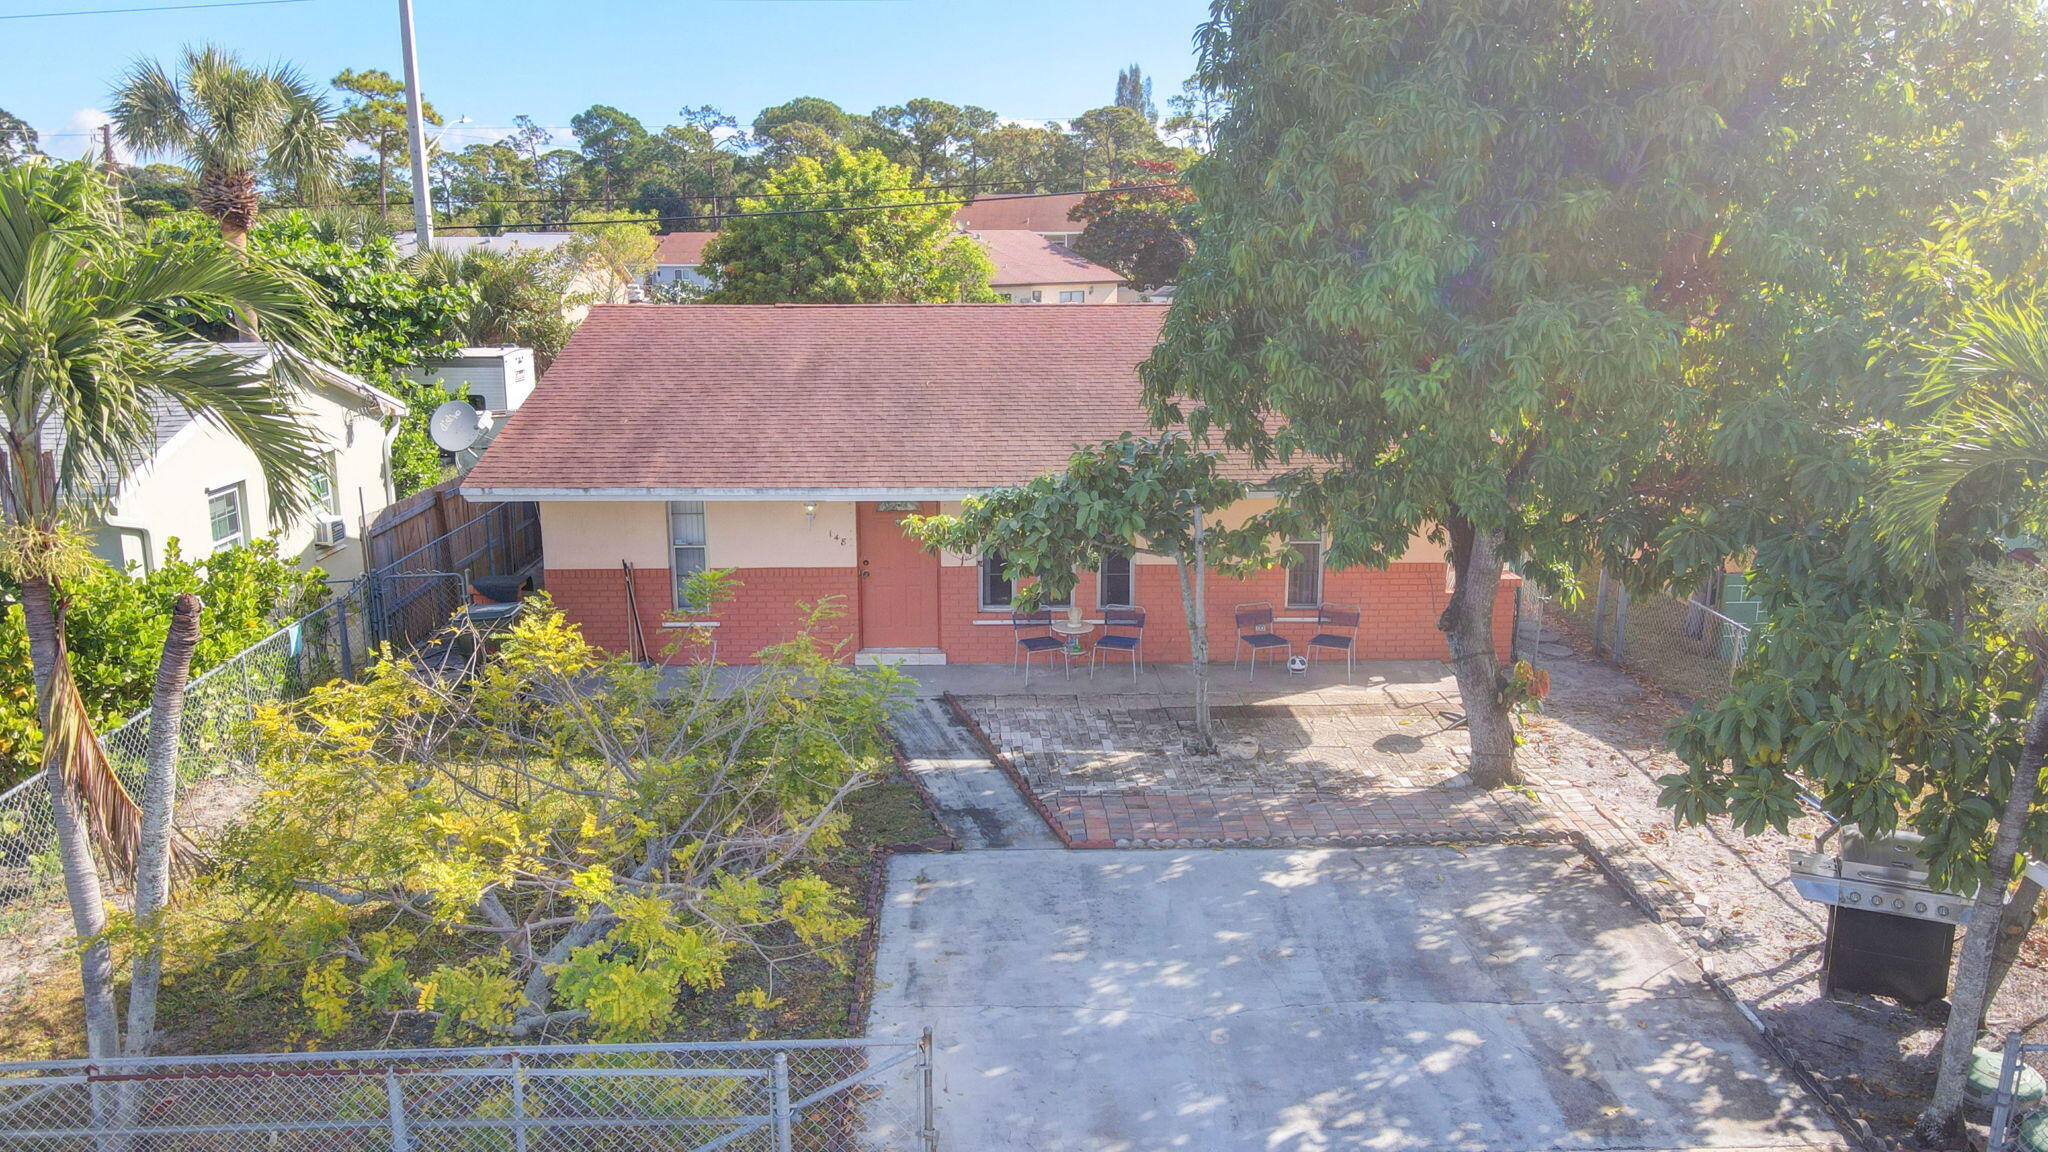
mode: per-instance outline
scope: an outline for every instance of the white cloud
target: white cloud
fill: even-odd
[[[76,111],[62,126],[43,132],[40,146],[43,152],[64,159],[72,159],[90,155],[95,158],[100,155],[101,144],[98,134],[100,127],[111,122],[110,116],[102,110],[89,108]],[[117,159],[124,163],[134,163],[134,155],[116,139],[114,147]]]

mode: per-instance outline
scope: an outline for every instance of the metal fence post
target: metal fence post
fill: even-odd
[[[386,1066],[386,1087],[392,1152],[410,1152],[410,1142],[406,1124],[402,1091],[395,1067]]]
[[[937,1152],[937,1136],[935,1124],[935,1103],[932,1029],[927,1026],[923,1031],[919,1042],[921,1073],[921,1136],[924,1152]]]
[[[771,1086],[772,1096],[771,1113],[774,1124],[774,1152],[793,1152],[793,1127],[790,1106],[791,1100],[788,1073],[788,1058],[786,1052],[777,1052],[774,1057]]]
[[[2000,1078],[1994,1095],[1991,1121],[1986,1141],[1986,1152],[2003,1152],[2007,1144],[2007,1137],[2012,1119],[2012,1109],[2014,1102],[2014,1089],[2025,1046],[2023,1034],[2016,1032],[2008,1036],[2004,1049]]]
[[[354,583],[344,588],[336,600],[339,640],[339,654],[343,678],[353,680],[353,657],[349,634],[350,624],[348,608],[348,602],[356,587]]]
[[[514,1152],[526,1152],[527,1145],[525,1099],[525,1081],[523,1065],[520,1053],[514,1052],[511,1057],[512,1082],[511,1086],[512,1124]]]

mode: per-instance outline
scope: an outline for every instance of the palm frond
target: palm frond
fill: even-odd
[[[193,134],[193,124],[182,86],[158,61],[139,60],[132,64],[115,90],[110,114],[118,137],[131,149],[145,157],[182,151]]]
[[[50,680],[44,751],[45,771],[57,767],[74,800],[83,805],[85,821],[92,842],[108,865],[120,873],[132,875],[141,839],[141,810],[111,767],[103,745],[93,729],[87,708],[72,675],[68,656],[60,660]]]

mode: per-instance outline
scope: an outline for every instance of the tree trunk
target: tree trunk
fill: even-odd
[[[2006,900],[2014,865],[2031,813],[2044,758],[2048,758],[2048,679],[2044,679],[2037,691],[2009,795],[2000,816],[1987,865],[1986,878],[1974,900],[1970,922],[1956,964],[1950,1011],[1940,1048],[1938,1077],[1934,1096],[1916,1124],[1916,1137],[1932,1147],[1961,1137],[1961,1112],[1970,1062],[1989,1004],[1994,955],[2002,935]]]
[[[1500,535],[1478,531],[1462,516],[1453,516],[1447,527],[1451,540],[1456,586],[1437,626],[1445,634],[1471,740],[1470,778],[1480,787],[1493,788],[1521,782],[1514,763],[1514,736],[1512,718],[1502,691],[1494,638],[1495,603],[1503,572]]]
[[[163,647],[152,698],[141,839],[137,859],[133,906],[134,920],[143,935],[132,962],[125,1044],[128,1056],[147,1055],[152,1044],[162,966],[162,945],[158,922],[170,892],[177,761],[181,742],[181,718],[193,652],[200,635],[201,600],[193,593],[183,593],[174,603],[170,628]]]
[[[378,187],[380,216],[388,217],[389,207],[388,195],[389,177],[389,162],[388,147],[380,142],[378,150]]]
[[[1986,1000],[1986,1006],[1995,1001],[2011,968],[2018,960],[2022,946],[2038,920],[2043,888],[2030,877],[2023,875],[2012,897],[2007,903],[2001,925],[2001,934],[1994,952]]]
[[[1210,701],[1210,674],[1205,609],[1205,545],[1201,510],[1197,508],[1193,515],[1193,557],[1176,555],[1174,559],[1181,586],[1184,611],[1189,629],[1192,674],[1194,682],[1193,703],[1195,734],[1193,751],[1199,754],[1209,754],[1215,750]]]
[[[71,678],[56,609],[60,589],[46,578],[32,577],[23,580],[21,594],[37,692],[38,720],[45,738],[44,775],[61,868],[77,939],[83,946],[80,956],[82,995],[89,1055],[107,1059],[120,1054],[119,1018],[115,1007],[111,948],[104,935],[107,924],[104,899],[84,814],[67,778],[66,767],[72,758],[69,746],[77,739],[95,739],[82,715],[63,725],[53,724],[58,695],[70,695],[74,707],[84,709]]]

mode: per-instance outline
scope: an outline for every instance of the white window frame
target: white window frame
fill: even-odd
[[[248,540],[249,525],[245,485],[241,481],[208,490],[206,495],[209,521],[209,534],[212,538],[212,547],[214,551],[240,546]],[[228,498],[234,515],[235,531],[225,536],[220,535],[217,521],[214,511],[214,501],[223,497]]]
[[[671,576],[672,607],[685,608],[683,592],[687,578],[708,569],[708,515],[704,501],[668,501],[665,505],[665,529],[668,535]],[[678,517],[697,517],[697,539],[687,541],[679,529]],[[690,566],[689,554],[694,554],[694,566]]]
[[[999,552],[990,551],[981,555],[977,563],[977,593],[980,609],[987,612],[1012,610],[1015,598],[1015,583],[1003,571],[1003,558]],[[992,575],[1001,580],[1010,593],[1002,602],[992,602],[988,595]]]
[[[1107,558],[1097,573],[1097,607],[1120,605],[1135,606],[1135,563],[1131,554],[1126,553],[1119,556]],[[1112,560],[1121,562],[1124,567],[1123,579],[1128,597],[1120,599],[1111,597],[1108,593],[1109,566]]]
[[[341,514],[338,469],[338,454],[334,452],[322,453],[321,469],[314,474],[314,493],[317,503],[316,512],[337,515]],[[325,488],[324,499],[319,489],[323,484]]]
[[[1085,303],[1088,295],[1085,290],[1060,290],[1059,297],[1059,303]]]
[[[1304,560],[1291,561],[1286,567],[1285,606],[1290,609],[1317,609],[1323,605],[1325,593],[1325,552],[1322,540],[1299,540],[1288,542],[1290,548],[1304,553]],[[1297,572],[1305,566],[1305,557],[1311,549],[1314,557],[1315,602],[1305,602],[1295,597],[1295,583]]]

